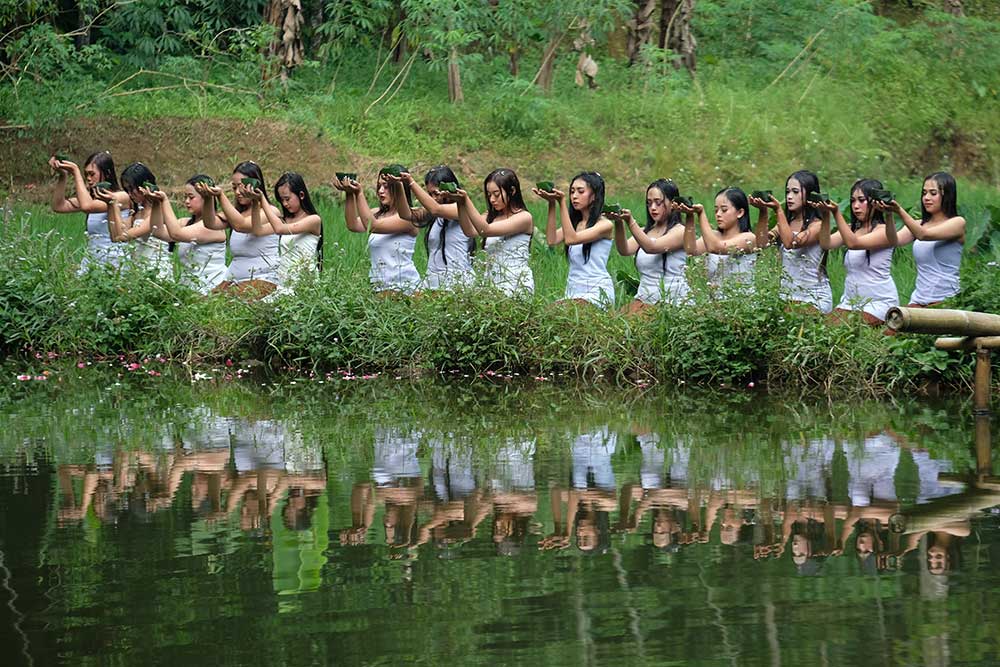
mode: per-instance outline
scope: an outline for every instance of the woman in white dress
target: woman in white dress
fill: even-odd
[[[267,296],[277,288],[279,258],[279,238],[267,220],[264,209],[268,208],[277,216],[276,207],[268,200],[265,180],[261,168],[254,161],[245,161],[238,164],[231,174],[230,181],[235,198],[231,202],[221,188],[212,185],[208,190],[217,201],[218,218],[214,220],[205,219],[206,226],[224,230],[229,229],[229,248],[231,259],[225,278],[215,291],[243,294],[255,297]]]
[[[411,209],[403,188],[395,188],[393,192],[396,207],[402,217],[413,222],[417,227],[425,227],[424,244],[427,255],[427,269],[420,289],[429,291],[454,289],[459,286],[471,286],[475,280],[472,260],[475,250],[475,239],[479,235],[470,221],[461,221],[457,203],[447,201],[440,187],[442,183],[451,183],[461,189],[461,185],[450,167],[443,165],[431,169],[425,175],[423,187],[406,171],[400,177],[388,176],[392,180],[398,180],[406,185],[419,202],[422,208]]]
[[[484,239],[484,247],[487,257],[487,280],[505,295],[515,297],[530,295],[534,293],[534,281],[529,263],[531,239],[534,229],[533,219],[524,202],[519,179],[511,169],[496,169],[484,179],[484,194],[488,204],[488,212],[484,215],[480,213],[466,191],[460,188],[454,196],[447,196],[457,202],[460,218],[464,224],[471,224]]]
[[[389,165],[381,170],[377,179],[376,192],[379,207],[373,212],[365,198],[359,181],[347,178],[333,182],[334,186],[345,193],[345,219],[348,231],[368,234],[368,247],[371,264],[369,276],[373,291],[378,294],[411,294],[417,290],[421,281],[413,260],[413,256],[418,228],[410,221],[402,218],[394,203],[393,188],[401,188],[408,202],[412,201],[412,196],[407,185],[391,181],[389,176],[399,176],[408,170],[401,165]]]
[[[94,196],[93,190],[98,183],[108,183],[115,198],[122,207],[131,204],[128,194],[119,188],[115,167],[111,154],[107,151],[100,151],[87,156],[82,172],[76,163],[66,160],[59,160],[54,156],[50,158],[49,165],[58,176],[53,192],[51,208],[54,213],[87,213],[85,231],[87,244],[86,251],[80,265],[79,274],[84,273],[90,264],[107,265],[118,268],[125,256],[125,247],[112,241],[108,225],[108,203]],[[77,196],[66,197],[66,184],[71,177]]]
[[[302,273],[320,271],[322,262],[322,221],[313,204],[303,177],[296,172],[285,172],[275,184],[274,194],[281,207],[282,214],[280,218],[272,208],[264,207],[266,218],[272,229],[279,237],[280,253],[277,277],[279,288],[287,289]]]
[[[154,272],[158,278],[173,278],[172,246],[171,239],[158,211],[159,200],[151,196],[157,189],[155,176],[144,164],[136,162],[126,167],[121,174],[122,185],[132,201],[131,225],[127,224],[116,199],[110,191],[100,190],[96,193],[109,204],[108,215],[109,231],[113,242],[120,243],[131,243],[132,262]]]
[[[881,182],[873,179],[860,179],[851,186],[851,223],[847,223],[835,201],[822,205],[827,210],[821,215],[820,244],[825,250],[842,246],[847,248],[844,260],[846,271],[844,293],[834,315],[838,318],[845,313],[860,311],[865,322],[873,326],[882,326],[889,308],[899,305],[898,293],[891,272],[893,249],[897,243],[897,233],[891,212],[887,220],[883,212],[871,204],[874,191],[883,189]],[[829,215],[832,211],[839,231],[831,235]]]
[[[901,218],[906,227],[898,232],[898,245],[913,243],[913,255],[917,270],[917,276],[915,288],[909,300],[909,307],[923,307],[936,305],[958,293],[960,289],[959,273],[965,236],[966,220],[957,214],[957,186],[954,178],[947,172],[937,172],[925,177],[921,195],[921,219],[918,223],[895,201],[888,205],[877,203],[881,209],[891,211]]]
[[[215,185],[208,175],[198,174],[187,180],[184,191],[184,204],[190,215],[178,222],[169,199],[163,191],[150,192],[150,197],[159,201],[160,218],[170,237],[177,245],[177,252],[181,270],[179,282],[205,295],[222,282],[226,274],[226,235],[224,231],[207,227],[203,220],[216,218],[214,196],[204,195],[198,189],[200,184]]]
[[[689,291],[686,275],[686,255],[683,244],[684,230],[680,213],[672,201],[680,195],[677,185],[670,179],[658,179],[648,186],[646,192],[646,224],[642,228],[626,208],[620,214],[608,216],[615,221],[615,242],[618,252],[623,256],[634,256],[640,280],[636,297],[626,308],[627,313],[635,313],[662,302],[680,305],[685,301]],[[626,226],[631,233],[632,239],[626,237]]]
[[[751,231],[748,199],[742,188],[730,187],[717,192],[714,204],[717,229],[710,226],[703,204],[696,203],[691,206],[677,205],[686,215],[684,237],[684,249],[688,256],[707,254],[706,267],[710,284],[718,287],[731,281],[745,289],[752,289],[753,276],[757,249],[765,246],[767,242],[767,216],[761,214],[755,231]],[[695,213],[699,219],[701,237],[696,239],[694,225]]]
[[[773,196],[767,201],[753,197],[749,197],[749,203],[759,209],[770,208],[776,210],[777,220],[776,230],[781,249],[782,267],[780,290],[783,297],[790,301],[805,304],[824,314],[830,313],[833,307],[831,286],[826,272],[825,261],[826,250],[819,243],[821,213],[806,200],[810,194],[819,195],[820,191],[819,179],[813,172],[801,170],[790,175],[786,181],[784,207]]]
[[[605,308],[613,307],[615,302],[614,283],[606,268],[612,244],[614,225],[603,213],[605,198],[605,182],[597,172],[583,172],[571,179],[568,197],[571,205],[566,207],[567,194],[557,189],[545,191],[534,188],[533,193],[549,202],[546,229],[546,239],[550,247],[565,244],[569,263],[569,269],[564,299]],[[557,207],[559,222],[557,226]]]

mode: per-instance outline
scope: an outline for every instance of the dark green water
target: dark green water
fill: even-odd
[[[887,404],[743,393],[636,393],[547,383],[454,385],[383,377],[373,380],[223,381],[225,368],[207,380],[72,367],[43,382],[4,380],[0,400],[0,664],[425,664],[986,665],[1000,662],[1000,493],[988,455],[996,440],[981,431],[977,458],[975,423],[965,400]]]

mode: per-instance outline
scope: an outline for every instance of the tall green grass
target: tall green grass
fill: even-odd
[[[0,248],[7,261],[0,265],[0,351],[21,356],[53,351],[87,355],[161,355],[186,361],[261,360],[270,365],[367,371],[527,374],[550,378],[563,374],[641,384],[658,381],[719,384],[768,382],[773,386],[818,387],[830,392],[877,392],[914,388],[927,382],[968,383],[969,357],[934,350],[930,338],[915,336],[888,338],[856,321],[838,327],[807,311],[790,307],[776,295],[780,271],[776,250],[768,249],[759,260],[754,297],[741,292],[716,292],[706,287],[702,258],[691,259],[689,273],[694,291],[693,306],[659,308],[649,317],[627,317],[620,313],[553,302],[562,294],[567,267],[563,253],[535,244],[532,260],[539,292],[528,300],[510,300],[480,289],[414,298],[376,298],[368,286],[364,235],[347,234],[330,202],[321,203],[328,232],[324,273],[297,284],[295,291],[272,302],[246,302],[221,296],[203,297],[137,269],[93,270],[79,277],[75,271],[82,244],[82,215],[62,218],[24,209],[3,225]],[[998,285],[984,256],[966,269],[980,275],[976,299],[996,298]],[[631,259],[616,257],[611,267],[631,270]]]

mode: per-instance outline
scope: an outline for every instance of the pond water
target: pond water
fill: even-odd
[[[469,385],[398,378],[226,379],[227,369],[191,377],[168,371],[161,377],[73,367],[40,382],[10,383],[0,395],[0,664],[485,664],[896,665],[997,664],[1000,623],[1000,497],[987,422],[976,423],[965,399],[894,403],[734,391],[677,393],[658,388],[645,392],[501,379]]]

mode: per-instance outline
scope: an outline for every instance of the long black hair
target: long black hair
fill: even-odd
[[[84,168],[88,165],[93,164],[98,170],[100,174],[99,181],[104,181],[110,183],[112,192],[120,189],[113,159],[109,151],[105,150],[93,153],[87,157],[84,163]]]
[[[654,181],[647,186],[646,195],[648,200],[650,190],[657,189],[663,194],[665,201],[672,201],[680,195],[678,186],[670,179],[665,179],[661,178]],[[666,228],[668,231],[681,222],[681,216],[679,211],[674,207],[666,221]],[[649,233],[657,224],[651,214],[647,204],[646,211],[646,223],[644,228],[644,232]],[[662,269],[665,273],[668,257],[668,253],[664,252],[662,255]]]
[[[138,205],[132,194],[146,183],[156,184],[156,178],[149,168],[141,162],[136,162],[130,164],[124,168],[121,174],[121,186],[130,196],[134,205]]]
[[[854,192],[860,190],[867,200],[869,214],[868,221],[872,228],[876,225],[885,223],[883,211],[872,206],[874,191],[883,189],[883,183],[876,179],[859,179],[851,186],[850,197],[854,197]],[[852,231],[857,231],[865,221],[858,219],[851,206],[850,214],[851,218],[850,222]]]
[[[245,177],[256,179],[260,184],[260,189],[266,202],[270,203],[267,194],[266,182],[261,169],[256,162],[247,160],[237,164],[232,173],[238,173]],[[234,201],[234,206],[242,213],[248,206],[240,208],[238,203]]]
[[[786,180],[785,188],[787,194],[788,183],[793,179],[797,180],[801,187],[803,198],[801,210],[803,219],[802,226],[803,231],[813,222],[820,218],[819,212],[807,203],[807,198],[809,193],[820,193],[820,186],[818,176],[813,172],[806,170],[800,170],[791,174]],[[782,205],[787,219],[790,215],[787,205],[787,195]]]
[[[490,172],[484,180],[483,185],[484,196],[489,204],[489,196],[487,187],[490,182],[495,183],[505,197],[508,209],[526,210],[519,180],[515,172],[509,169],[501,168]],[[488,205],[487,222],[492,223],[498,214],[494,207]]]
[[[883,189],[883,183],[876,179],[858,179],[851,187],[849,197],[853,198],[855,192],[860,190],[867,200],[868,212],[868,223],[873,230],[877,224],[885,224],[884,212],[872,206],[874,191]],[[851,205],[850,210],[851,219],[850,224],[852,232],[856,232],[865,222],[857,218]],[[870,265],[870,258],[871,250],[866,248],[866,260]]]
[[[279,194],[279,187],[288,186],[289,190],[298,197],[303,211],[310,215],[316,215],[317,211],[311,200],[304,178],[296,172],[284,172],[276,182],[273,190],[275,198],[281,206],[283,218],[288,218],[291,214],[284,205]],[[323,226],[321,220],[316,251],[316,265],[318,270],[322,270],[323,248]]]
[[[448,182],[455,183],[458,188],[461,188],[461,184],[451,168],[445,165],[440,165],[429,170],[425,175],[424,179],[425,187],[431,185],[439,185],[444,182]],[[440,252],[442,261],[447,265],[446,246],[447,233],[450,221],[442,219],[441,232],[441,245]],[[425,233],[423,239],[425,250],[429,256],[429,236],[434,223],[428,225]],[[475,250],[475,240],[470,238],[468,241],[468,251],[471,255]],[[426,217],[430,216],[430,212],[425,212]]]
[[[929,180],[934,181],[938,186],[941,196],[941,206],[943,213],[949,218],[957,217],[957,185],[953,176],[947,172],[935,172],[925,177],[924,184]],[[923,199],[921,196],[921,224],[925,223],[932,218],[923,206]]]
[[[593,199],[589,207],[586,228],[591,228],[602,217],[605,199],[605,183],[603,178],[598,172],[582,172],[571,178],[570,187],[578,180],[583,181],[593,192]],[[568,213],[570,220],[574,227],[584,219],[582,213],[569,205]],[[583,250],[584,263],[589,261],[592,242],[583,244]],[[570,248],[567,244],[567,253]]]
[[[404,165],[396,163],[388,165],[380,170],[376,181],[383,179],[384,175],[391,171],[406,172],[410,171]],[[403,182],[404,193],[408,204],[412,209],[412,193],[408,183]],[[374,217],[377,218],[385,214],[388,210],[389,206],[380,202],[378,210],[374,213]]]
[[[716,198],[720,195],[725,195],[730,204],[736,208],[743,210],[743,214],[738,220],[738,224],[740,232],[747,232],[751,231],[751,227],[749,211],[749,202],[746,194],[740,187],[727,187],[717,192],[715,196]]]

